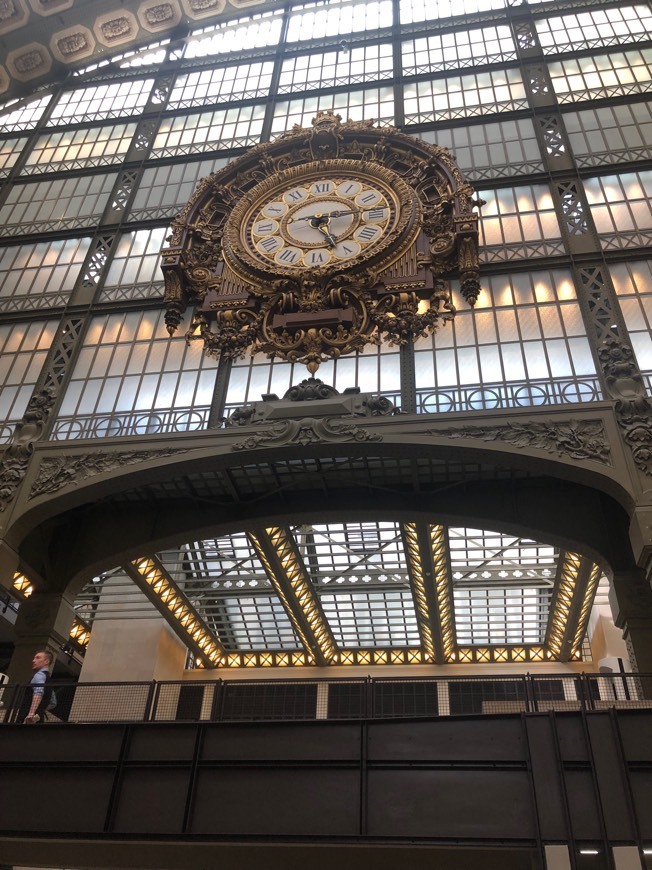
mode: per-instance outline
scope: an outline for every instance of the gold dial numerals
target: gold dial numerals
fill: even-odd
[[[372,183],[360,178],[321,178],[277,190],[267,201],[263,201],[253,212],[247,222],[249,246],[266,260],[283,267],[300,268],[321,268],[347,262],[374,248],[392,228],[396,217],[396,209],[391,195]]]

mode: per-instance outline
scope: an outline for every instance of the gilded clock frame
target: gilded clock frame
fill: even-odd
[[[202,180],[188,204],[174,221],[168,246],[161,251],[165,286],[166,325],[170,335],[178,328],[188,306],[195,308],[186,340],[201,340],[208,355],[235,358],[260,351],[278,359],[305,364],[313,374],[323,361],[361,350],[370,343],[407,344],[434,331],[454,317],[449,279],[459,277],[462,296],[473,306],[480,290],[479,276],[477,200],[448,149],[420,141],[393,128],[375,126],[372,121],[342,123],[340,115],[321,111],[308,128],[297,126],[273,142],[255,146],[226,167]],[[385,237],[349,261],[297,268],[264,261],[252,255],[242,230],[264,198],[293,180],[322,177],[329,174],[368,179],[387,188],[397,204],[397,221]]]
[[[414,241],[420,230],[422,211],[416,192],[393,171],[375,162],[368,162],[362,170],[357,160],[336,158],[329,160],[313,161],[306,165],[294,167],[275,173],[255,186],[233,209],[225,225],[223,240],[224,257],[234,271],[251,284],[255,291],[264,295],[271,293],[266,278],[284,276],[295,279],[311,268],[322,276],[333,275],[342,271],[354,271],[367,265],[373,257],[375,269],[382,270],[392,264]],[[286,266],[266,261],[252,252],[247,236],[254,214],[269,197],[291,185],[304,186],[330,176],[347,177],[381,187],[385,195],[391,197],[396,216],[392,226],[382,239],[368,250],[363,248],[356,257],[322,266]]]

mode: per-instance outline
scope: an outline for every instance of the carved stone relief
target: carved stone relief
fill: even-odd
[[[45,459],[40,463],[38,476],[29,493],[29,499],[54,493],[64,487],[78,484],[88,478],[114,469],[188,452],[186,448],[165,450],[116,453],[92,453],[75,456],[62,456],[50,459]]]
[[[39,43],[30,43],[30,44],[9,53],[7,57],[7,68],[13,76],[21,81],[26,81],[45,74],[50,70],[52,63],[52,58],[47,48]]]
[[[248,450],[264,447],[273,447],[295,445],[303,446],[316,443],[379,442],[383,440],[381,434],[370,432],[352,423],[343,422],[338,418],[305,418],[301,420],[287,420],[276,423],[269,428],[254,433],[232,446],[233,451]]]
[[[608,336],[601,344],[598,354],[603,369],[610,398],[614,400],[616,416],[626,442],[630,448],[637,467],[645,474],[652,475],[652,405],[648,397],[631,347],[616,336]]]
[[[54,403],[55,397],[55,392],[53,388],[47,388],[32,396],[21,422],[17,425],[11,441],[5,450],[0,461],[0,512],[4,511],[12,501],[26,473],[34,447],[34,442],[40,438]]]
[[[161,0],[153,0],[153,2],[144,3],[139,7],[138,14],[138,18],[142,27],[151,32],[156,32],[160,30],[175,26],[181,21],[182,13],[181,9],[177,2],[161,2]]]
[[[29,12],[22,0],[0,0],[0,34],[8,33],[25,24],[29,16]]]
[[[184,11],[188,16],[195,19],[199,19],[221,13],[226,8],[226,0],[181,0]]]
[[[513,423],[496,426],[465,426],[454,428],[428,430],[427,434],[448,438],[472,438],[490,442],[505,442],[516,448],[537,449],[578,460],[589,460],[611,465],[610,450],[601,421],[581,422],[570,420],[564,423],[539,423],[535,422]]]
[[[99,42],[107,46],[112,46],[122,44],[128,42],[136,36],[138,32],[138,22],[133,14],[125,10],[118,13],[110,13],[97,18],[94,27],[94,31]]]
[[[71,8],[74,4],[74,0],[29,0],[30,6],[35,13],[42,16],[49,16]]]
[[[67,62],[90,56],[93,52],[97,42],[89,29],[84,27],[76,26],[59,32],[53,36],[50,43],[50,47],[53,55],[58,61]]]

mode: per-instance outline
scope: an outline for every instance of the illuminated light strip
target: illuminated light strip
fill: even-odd
[[[88,645],[91,634],[91,629],[77,618],[76,618],[70,631],[70,638],[77,644],[85,649]]]
[[[125,567],[134,569],[139,580],[143,582],[165,607],[177,625],[181,627],[199,653],[215,667],[226,663],[226,654],[223,648],[206,629],[201,620],[183,594],[167,577],[155,559],[147,556],[133,561]]]
[[[280,527],[274,527],[266,530],[276,551],[301,608],[307,619],[310,628],[317,642],[319,648],[326,660],[332,659],[336,652],[335,642],[328,626],[320,611],[317,596],[310,582],[306,576],[303,564],[297,555],[293,546],[294,542],[285,529]]]
[[[248,532],[247,534],[268,576],[274,587],[276,593],[280,599],[288,616],[306,651],[311,649],[309,640],[295,614],[282,588],[257,536],[252,532]]]
[[[28,598],[33,593],[34,589],[29,579],[19,572],[16,572],[13,576],[12,589],[20,593],[24,598]]]
[[[586,631],[595,594],[599,581],[602,572],[599,565],[594,564],[587,582],[584,597],[578,619],[576,631],[571,644],[571,658],[579,658],[581,655],[581,647]]]
[[[425,660],[433,663],[436,659],[435,648],[431,625],[431,616],[425,588],[425,581],[416,523],[403,523],[402,527],[403,537],[414,601],[416,606],[421,638]]]
[[[571,610],[582,561],[582,557],[578,554],[566,552],[559,573],[559,580],[550,612],[548,634],[546,646],[548,658],[560,656],[566,635],[568,620]]]
[[[444,657],[447,662],[454,661],[456,657],[455,652],[454,608],[453,602],[452,586],[449,574],[449,562],[446,544],[446,528],[442,525],[430,525],[430,537],[434,574],[434,580]]]
[[[279,577],[263,551],[264,545],[259,536],[249,533],[251,540],[267,573],[287,611],[307,652],[313,653],[315,644],[326,663],[333,660],[337,653],[337,648],[329,627],[321,611],[318,598],[306,574],[304,565],[296,550],[296,544],[285,528],[279,527],[268,527],[265,532],[283,573]],[[291,601],[282,589],[284,578],[289,583],[293,596],[305,619],[312,637],[308,637],[299,620]]]

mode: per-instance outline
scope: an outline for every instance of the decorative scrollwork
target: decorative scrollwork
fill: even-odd
[[[30,400],[22,420],[17,425],[11,441],[5,450],[0,463],[0,512],[4,511],[12,501],[26,473],[34,448],[34,444],[41,436],[55,401],[55,389],[47,387],[34,394]]]
[[[469,438],[493,442],[505,442],[516,448],[533,448],[578,460],[589,460],[611,465],[610,452],[602,421],[581,422],[570,420],[564,423],[514,422],[497,426],[468,426],[435,430],[429,430],[429,434],[452,439]]]
[[[296,127],[271,143],[257,145],[223,169],[203,180],[186,208],[173,223],[170,246],[162,251],[165,280],[166,325],[171,335],[179,325],[188,304],[196,309],[187,340],[200,339],[211,356],[241,357],[248,348],[287,361],[305,364],[313,375],[321,363],[384,341],[403,345],[432,332],[455,316],[449,289],[449,278],[459,277],[464,298],[473,305],[479,293],[477,209],[479,202],[447,149],[415,139],[392,128],[376,128],[372,121],[345,122],[331,111],[318,113],[310,128]],[[287,226],[312,219],[310,211],[296,219],[283,203],[269,233],[272,247],[258,250],[262,237],[251,229],[277,198],[303,188],[315,204],[312,240],[293,252],[301,235]],[[352,193],[347,200],[332,193],[343,180],[362,180],[357,189],[376,189],[387,210],[380,209],[376,233],[372,218],[361,218],[373,207],[357,201]],[[327,217],[319,213],[320,193],[308,194],[311,184],[331,178]],[[287,247],[288,256],[282,262],[275,253],[277,243]],[[309,259],[310,250],[325,248],[320,260]],[[336,229],[330,223],[330,213],[345,221]],[[336,250],[338,244],[351,243],[347,252]]]
[[[645,475],[652,475],[652,407],[635,360],[633,349],[615,335],[607,335],[600,347],[598,353],[605,376],[608,391],[615,404],[616,416],[626,442],[630,447],[635,464]]]
[[[231,447],[234,451],[255,449],[262,447],[272,447],[296,445],[304,446],[315,443],[367,442],[379,442],[383,440],[380,434],[371,432],[352,423],[343,422],[335,418],[305,418],[301,420],[290,420],[280,421],[268,428],[254,433]]]

